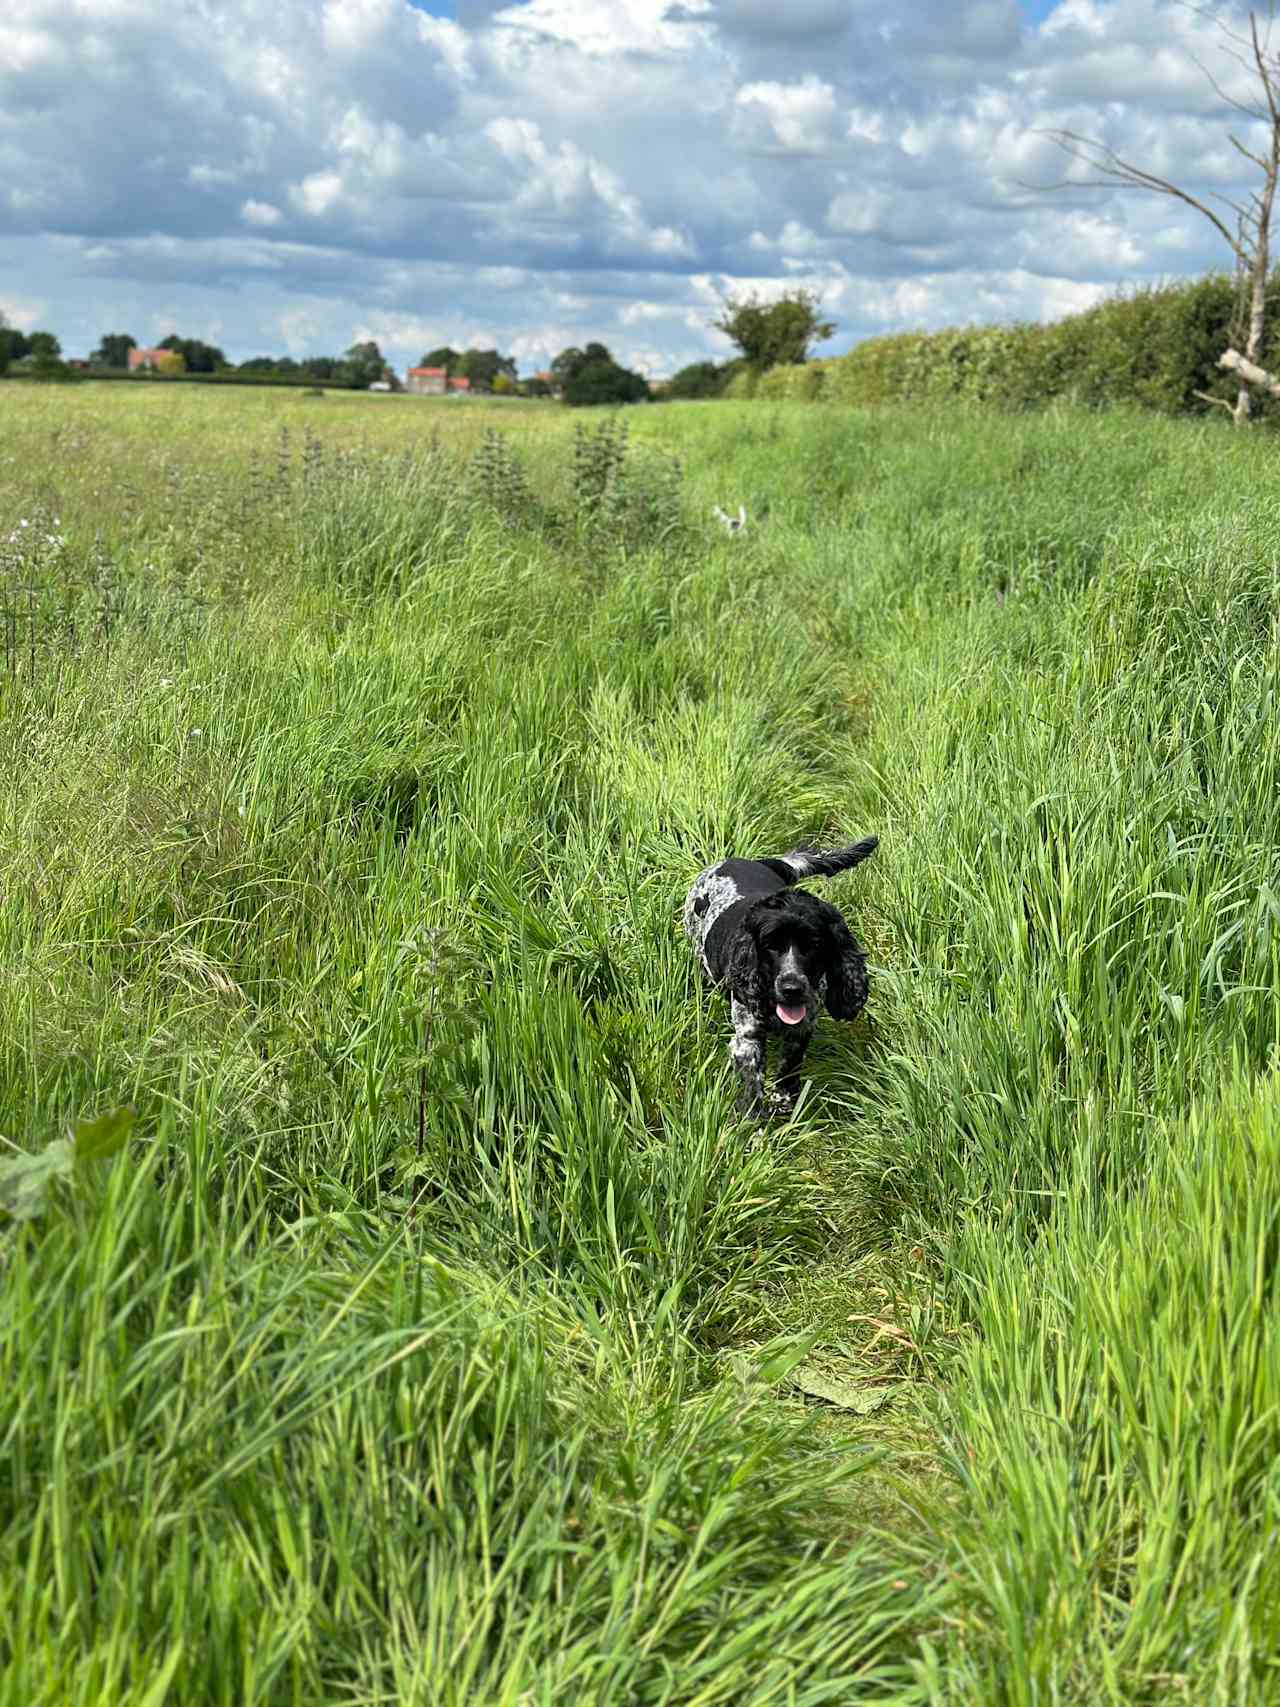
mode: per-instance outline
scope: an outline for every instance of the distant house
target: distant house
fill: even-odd
[[[469,377],[449,377],[447,381],[449,395],[468,395],[472,390],[472,383]]]
[[[412,367],[407,370],[406,387],[409,393],[419,395],[444,395],[448,386],[452,384],[448,379],[447,369],[441,367]]]
[[[132,347],[128,350],[127,361],[129,371],[143,370],[158,372],[164,371],[167,359],[173,353],[164,349]]]

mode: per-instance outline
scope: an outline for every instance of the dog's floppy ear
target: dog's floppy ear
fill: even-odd
[[[727,972],[727,982],[732,995],[742,1002],[754,1007],[758,1001],[761,972],[758,937],[755,915],[757,908],[748,908],[740,921],[731,941]]]
[[[869,987],[864,954],[836,907],[826,906],[824,922],[826,927],[828,948],[826,1004],[831,1017],[841,1020],[853,1020],[866,1005]]]

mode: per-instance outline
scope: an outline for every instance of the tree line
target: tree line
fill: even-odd
[[[770,303],[753,294],[725,298],[720,315],[710,323],[736,343],[739,354],[728,362],[691,363],[658,389],[658,395],[673,397],[717,396],[744,367],[763,372],[774,365],[805,362],[812,343],[830,337],[835,325],[821,317],[816,295],[795,289]],[[562,349],[544,373],[520,380],[515,359],[494,349],[457,350],[445,345],[425,352],[419,366],[442,369],[449,378],[467,378],[474,389],[513,395],[538,396],[558,395],[573,406],[641,401],[653,394],[645,376],[620,364],[602,342]],[[172,333],[150,348],[166,352],[165,372],[273,382],[308,383],[363,390],[375,385],[403,388],[374,340],[357,341],[341,354],[305,357],[261,355],[233,365],[218,345]],[[73,375],[56,336],[46,331],[23,332],[8,326],[0,314],[0,371],[40,378],[68,378]],[[117,373],[128,369],[130,352],[140,347],[132,334],[116,332],[103,335],[87,359],[90,372]]]

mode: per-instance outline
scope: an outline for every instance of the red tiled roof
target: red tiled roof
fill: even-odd
[[[470,388],[471,382],[469,377],[451,377],[448,381],[449,386],[455,389],[465,390]]]
[[[448,371],[441,367],[410,367],[407,372],[412,376],[427,377],[445,377]]]

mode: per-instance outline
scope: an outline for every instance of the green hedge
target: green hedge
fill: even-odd
[[[824,394],[824,372],[822,363],[812,362],[774,367],[760,376],[756,393],[761,398],[796,401],[814,401]]]
[[[308,376],[254,374],[232,371],[185,373],[164,375],[142,370],[91,368],[78,374],[80,378],[141,384],[203,384],[334,390],[354,390],[349,380],[319,379]]]
[[[1215,365],[1230,341],[1236,286],[1231,276],[1212,275],[1189,283],[1134,291],[1052,324],[1024,323],[895,335],[862,342],[844,356],[735,377],[726,395],[867,405],[887,402],[964,401],[1022,409],[1059,398],[1090,407],[1131,401],[1164,413],[1203,412],[1212,406],[1195,397],[1198,391],[1233,399],[1237,383]],[[1263,351],[1264,366],[1280,366],[1280,278],[1276,276],[1269,290],[1270,335]],[[1257,397],[1256,412],[1280,419],[1280,403]]]

